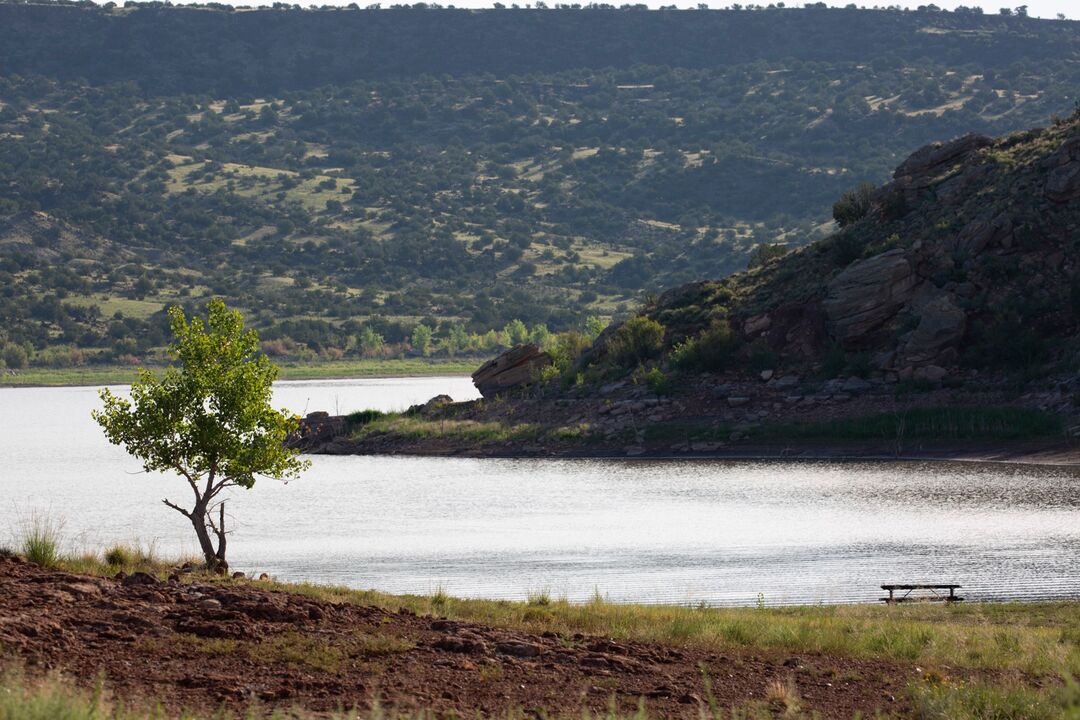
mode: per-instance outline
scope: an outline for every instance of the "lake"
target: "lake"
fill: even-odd
[[[882,582],[957,582],[968,599],[1051,599],[1080,597],[1080,470],[984,464],[601,460],[526,460],[317,456],[309,473],[288,485],[262,479],[253,490],[233,493],[230,548],[232,569],[269,573],[283,580],[329,583],[400,593],[430,593],[440,588],[457,596],[522,599],[531,592],[583,601],[598,592],[613,601],[725,605],[876,601]],[[187,485],[175,478],[148,475],[121,449],[109,445],[88,414],[98,401],[93,388],[0,388],[0,544],[14,545],[22,525],[36,512],[61,521],[71,550],[133,540],[154,544],[160,554],[193,553],[195,546],[188,521],[160,503],[163,497],[187,503]],[[299,413],[320,409],[343,413],[362,408],[401,409],[444,392],[461,401],[477,396],[467,377],[280,382],[274,391],[277,404]]]

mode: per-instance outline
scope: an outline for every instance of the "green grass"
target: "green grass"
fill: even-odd
[[[59,563],[61,558],[60,546],[62,541],[62,521],[46,514],[35,513],[23,522],[21,545],[21,553],[28,561],[43,567],[50,568],[56,567]]]
[[[683,645],[718,650],[752,649],[794,653],[809,652],[935,665],[1014,670],[1056,676],[1061,672],[1080,673],[1080,616],[1077,603],[1003,604],[987,605],[972,603],[946,607],[925,605],[893,606],[816,606],[762,609],[627,605],[597,601],[581,604],[548,598],[547,604],[418,596],[396,596],[373,592],[302,584],[277,586],[286,590],[330,601],[375,605],[389,609],[406,607],[418,613],[438,613],[452,618],[539,633],[550,630],[565,634],[579,632],[627,640]]]
[[[332,361],[307,363],[287,362],[278,363],[281,369],[280,380],[386,377],[411,377],[471,374],[482,362],[476,359],[457,359],[449,360],[417,358],[403,359]],[[31,368],[21,371],[16,375],[0,375],[0,386],[84,386],[128,384],[137,379],[137,368],[130,366],[107,365],[69,368]]]
[[[440,419],[427,419],[394,413],[375,418],[359,426],[353,433],[354,439],[364,439],[386,434],[408,440],[427,440],[442,439],[466,442],[499,442],[537,440],[544,434],[541,426],[527,423],[512,425],[500,422],[482,422],[470,420]]]

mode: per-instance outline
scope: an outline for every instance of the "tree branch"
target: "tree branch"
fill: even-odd
[[[163,503],[167,506],[179,512],[190,519],[192,516],[190,512],[183,508],[171,502],[167,499],[163,499]]]

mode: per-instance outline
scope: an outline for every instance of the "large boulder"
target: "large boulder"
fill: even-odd
[[[551,357],[534,344],[523,344],[510,349],[482,365],[472,376],[473,383],[484,397],[492,397],[502,392],[528,384],[534,381],[542,370],[553,363]]]
[[[955,348],[962,338],[966,327],[966,313],[953,300],[950,295],[942,295],[924,304],[921,310],[917,327],[909,336],[903,350],[904,364],[914,366],[925,365],[941,357],[946,349]]]
[[[977,255],[989,246],[1002,245],[1008,245],[1013,229],[1011,219],[1004,213],[993,218],[979,217],[969,222],[957,235],[949,245],[948,249],[970,256]]]
[[[832,337],[846,347],[857,347],[867,334],[878,328],[894,317],[912,296],[918,279],[903,250],[894,249],[868,259],[854,263],[834,278],[829,284],[823,305]]]

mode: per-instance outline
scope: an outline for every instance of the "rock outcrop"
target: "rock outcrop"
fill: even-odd
[[[552,364],[552,358],[534,344],[523,344],[510,349],[482,365],[472,376],[473,383],[482,395],[486,398],[533,382],[542,370]]]
[[[911,297],[918,280],[903,250],[895,249],[865,260],[853,263],[829,283],[823,305],[827,316],[831,335],[844,347],[858,347],[864,343],[869,334],[894,316]]]
[[[936,361],[945,362],[940,358],[948,349],[953,351],[947,361],[955,361],[955,348],[959,343],[965,332],[967,321],[966,314],[949,295],[943,295],[925,304],[921,312],[918,325],[908,338],[902,352],[902,364],[914,366],[923,365]]]
[[[1045,164],[1050,170],[1046,184],[1045,193],[1047,198],[1056,203],[1064,203],[1080,199],[1080,137],[1074,137],[1066,142],[1054,153],[1046,159]]]
[[[906,177],[930,177],[946,167],[962,161],[976,151],[993,144],[993,139],[984,135],[971,133],[949,141],[932,143],[916,151],[905,160],[894,172],[894,178],[899,179]]]

